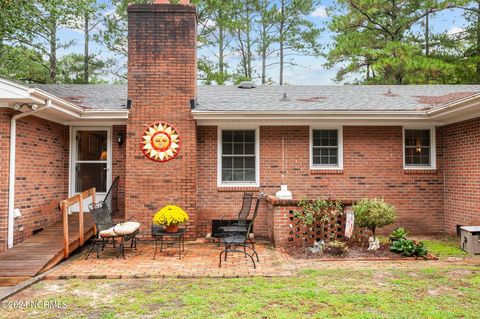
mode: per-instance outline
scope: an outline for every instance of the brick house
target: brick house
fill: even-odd
[[[149,237],[152,216],[158,208],[171,203],[183,207],[192,217],[187,227],[189,238],[200,237],[211,231],[212,221],[226,215],[233,218],[241,203],[242,192],[249,191],[273,195],[283,184],[287,184],[294,197],[331,198],[349,203],[365,197],[381,197],[398,208],[397,225],[418,233],[454,233],[457,225],[480,224],[480,86],[255,86],[196,86],[196,12],[192,5],[153,4],[129,6],[129,44],[128,85],[24,85],[0,78],[0,252],[61,218],[58,202],[93,185],[103,197],[116,175],[120,177],[119,207],[126,219],[134,218],[142,223],[141,234]],[[255,225],[255,235],[271,238],[280,244],[292,234],[288,227],[289,215],[296,207],[295,201],[280,200],[270,195],[263,204]],[[149,160],[141,149],[142,136],[149,125],[159,122],[171,124],[177,131],[181,141],[178,156],[163,162]]]

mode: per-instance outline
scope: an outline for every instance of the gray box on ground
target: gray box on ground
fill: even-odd
[[[480,254],[480,226],[463,226],[460,228],[461,232],[461,243],[460,245],[461,249],[471,254]]]

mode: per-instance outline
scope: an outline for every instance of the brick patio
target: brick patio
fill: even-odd
[[[46,277],[47,279],[68,278],[132,278],[155,277],[234,277],[257,276],[291,276],[293,268],[288,256],[279,249],[274,248],[269,242],[260,242],[255,245],[260,259],[256,269],[254,269],[251,260],[240,254],[229,254],[226,262],[222,261],[222,267],[218,268],[219,256],[222,248],[213,243],[206,243],[202,241],[185,242],[185,251],[182,255],[182,259],[178,259],[178,251],[176,247],[167,248],[162,252],[157,251],[156,259],[154,261],[154,243],[149,241],[139,241],[137,250],[129,249],[125,250],[126,259],[116,258],[116,251],[111,248],[101,253],[97,260],[95,252],[86,260],[84,260],[84,250],[74,255],[65,263],[61,264],[51,273]]]
[[[194,242],[186,242],[184,255],[179,261],[177,248],[167,248],[161,253],[157,252],[156,260],[153,259],[154,251],[154,243],[147,241],[139,241],[137,250],[126,249],[126,260],[116,258],[116,252],[111,249],[105,250],[97,260],[95,253],[88,260],[84,260],[84,250],[77,253],[65,262],[59,265],[48,274],[44,279],[63,279],[78,278],[91,279],[150,278],[173,277],[263,277],[294,276],[304,269],[322,269],[345,268],[349,269],[366,268],[422,268],[436,266],[443,264],[447,265],[459,264],[478,265],[478,258],[454,258],[438,260],[338,260],[312,259],[295,259],[291,257],[281,248],[274,248],[269,241],[261,241],[255,245],[261,261],[257,265],[257,269],[254,269],[250,259],[244,258],[241,254],[229,255],[227,262],[222,262],[222,268],[218,267],[219,254],[222,248],[213,243],[207,243],[200,240]]]

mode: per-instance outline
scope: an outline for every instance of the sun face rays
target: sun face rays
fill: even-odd
[[[141,146],[142,152],[150,159],[155,161],[164,162],[172,159],[177,156],[180,150],[180,138],[178,133],[174,127],[167,123],[156,123],[146,128],[142,137]]]

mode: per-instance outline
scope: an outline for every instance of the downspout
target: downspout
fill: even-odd
[[[7,242],[7,246],[9,250],[13,247],[14,229],[14,214],[15,192],[15,182],[16,170],[15,166],[16,156],[16,122],[18,119],[23,118],[51,107],[51,101],[49,98],[46,102],[46,106],[27,112],[22,113],[12,116],[10,126],[10,143],[9,176],[8,215]]]

